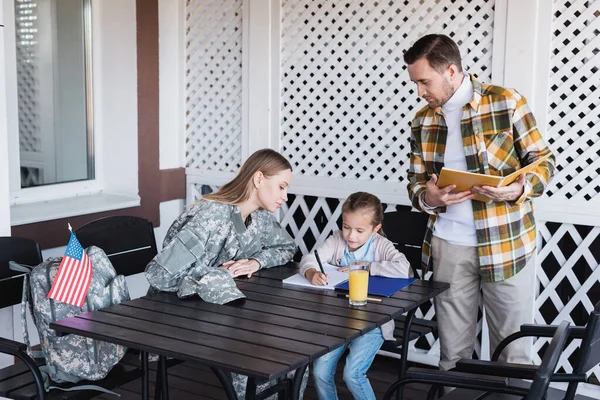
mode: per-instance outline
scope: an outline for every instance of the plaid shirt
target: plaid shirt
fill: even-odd
[[[514,90],[481,83],[471,75],[474,95],[472,100],[464,106],[461,122],[461,132],[468,172],[505,176],[551,152],[544,142],[525,98]],[[527,175],[528,189],[516,202],[488,202],[472,201],[481,276],[484,282],[500,281],[512,277],[524,267],[533,255],[536,247],[536,230],[531,199],[542,195],[554,171],[555,158],[552,154],[549,159],[538,166],[534,172]],[[423,245],[422,266],[426,272],[431,265],[431,241],[437,213],[445,212],[445,206],[428,211],[423,202],[427,182],[432,173],[439,175],[443,166],[448,129],[441,108],[431,108],[426,106],[416,114],[412,123],[410,165],[408,173],[408,193],[414,207],[430,214]]]

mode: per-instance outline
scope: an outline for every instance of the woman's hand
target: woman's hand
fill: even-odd
[[[349,272],[349,267],[341,267],[337,268],[337,271],[342,272]]]
[[[233,274],[231,270],[229,270],[229,266],[230,266],[236,262],[232,260],[231,260],[224,263],[220,266],[217,268],[227,271],[233,278]]]
[[[257,260],[251,259],[240,259],[242,260],[230,261],[225,263],[219,268],[226,269],[234,278],[240,276],[246,275],[249,279],[252,275],[252,274],[260,269],[260,264]]]
[[[326,285],[328,280],[329,276],[328,274],[324,274],[312,268],[308,270],[307,270],[305,274],[305,277],[309,280],[311,284],[315,285],[322,286]]]

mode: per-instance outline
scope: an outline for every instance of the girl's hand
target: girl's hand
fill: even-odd
[[[315,285],[322,286],[326,285],[328,280],[329,276],[328,274],[324,274],[316,270],[311,268],[312,269],[307,270],[305,274],[305,277],[309,280],[311,284]]]
[[[246,259],[242,259],[240,260],[232,261],[222,264],[224,265],[230,263],[227,268],[230,273],[234,278],[245,275],[249,278],[253,275],[252,274],[260,269],[260,264],[257,260],[251,259],[250,260]]]
[[[337,271],[342,272],[349,272],[349,267],[341,267],[337,268]]]

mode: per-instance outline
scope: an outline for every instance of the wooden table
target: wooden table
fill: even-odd
[[[183,300],[170,293],[162,293],[128,301],[118,305],[52,323],[51,328],[62,334],[74,334],[124,345],[142,352],[142,364],[145,370],[142,381],[142,398],[148,399],[148,384],[147,352],[161,355],[162,381],[166,383],[166,357],[199,362],[211,368],[221,381],[229,399],[237,399],[227,373],[234,372],[249,376],[246,399],[253,399],[257,382],[281,380],[281,384],[271,392],[286,394],[291,399],[297,399],[301,380],[308,364],[323,355],[409,311],[408,323],[417,307],[447,288],[446,284],[417,281],[388,298],[383,297],[382,303],[370,303],[363,307],[350,307],[346,298],[338,297],[335,291],[283,285],[282,280],[298,271],[295,265],[260,270],[251,279],[238,279],[238,287],[247,296],[246,300],[235,304],[219,305],[204,302],[197,297]],[[285,380],[287,373],[296,370],[293,381]],[[168,398],[167,385],[163,383],[163,399]],[[406,363],[406,349],[401,360]]]

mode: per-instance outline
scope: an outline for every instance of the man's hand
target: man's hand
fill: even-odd
[[[474,198],[474,194],[470,191],[465,191],[452,194],[451,191],[456,188],[456,185],[450,185],[441,189],[437,187],[437,175],[433,174],[430,179],[426,184],[426,191],[424,197],[424,202],[431,207],[442,207],[463,202]]]
[[[504,187],[475,186],[471,189],[476,193],[482,195],[494,201],[515,201],[519,199],[523,193],[525,184],[525,176],[523,173],[516,181],[509,185]]]

